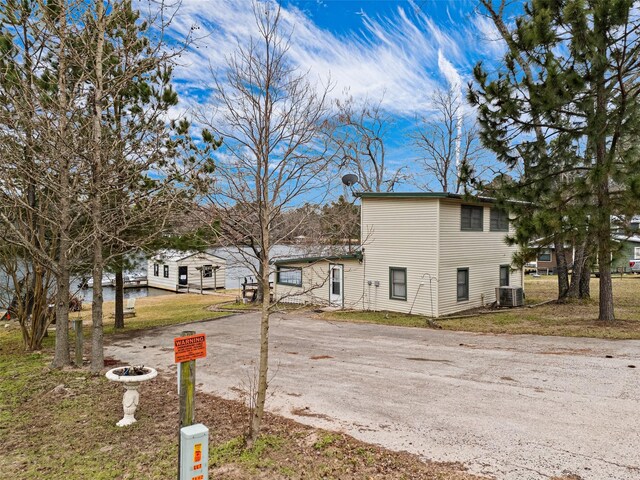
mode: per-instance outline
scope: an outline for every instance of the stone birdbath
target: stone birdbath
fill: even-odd
[[[154,378],[157,376],[157,371],[153,368],[141,366],[127,366],[110,369],[106,374],[107,379],[116,382],[122,382],[126,390],[123,397],[123,404],[124,416],[116,425],[120,427],[130,425],[136,422],[134,415],[139,402],[139,394],[138,389],[141,383]]]

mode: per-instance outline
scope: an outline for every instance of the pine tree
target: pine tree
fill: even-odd
[[[542,234],[552,237],[558,251],[567,242],[584,244],[587,237],[595,239],[600,277],[600,320],[613,321],[614,315],[610,262],[615,247],[611,238],[612,218],[632,214],[638,207],[640,160],[636,144],[628,139],[640,135],[640,84],[637,79],[640,72],[639,16],[632,0],[534,0],[524,5],[524,13],[516,19],[515,30],[508,35],[508,50],[498,74],[491,77],[481,64],[473,71],[478,86],[470,91],[470,101],[479,107],[482,140],[510,170],[519,172],[515,182],[501,191],[501,198],[527,202],[509,204],[516,215],[517,234],[514,240],[523,245]]]

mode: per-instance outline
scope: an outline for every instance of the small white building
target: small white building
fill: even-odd
[[[226,259],[204,252],[164,250],[149,259],[147,263],[147,272],[148,286],[166,290],[175,291],[200,290],[201,286],[205,289],[212,289],[225,288],[225,275]]]
[[[507,245],[505,240],[511,229],[507,213],[497,208],[493,199],[478,197],[472,199],[449,193],[361,193],[361,249],[357,254],[331,257],[299,258],[276,261],[275,298],[284,302],[323,304],[359,310],[382,310],[438,317],[496,302],[496,287],[523,287],[523,271],[511,267],[512,258],[518,247]]]

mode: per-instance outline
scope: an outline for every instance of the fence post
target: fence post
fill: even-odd
[[[77,367],[82,368],[83,364],[83,327],[81,318],[73,321],[76,337],[75,346],[75,363]]]
[[[195,418],[195,404],[194,400],[195,396],[195,360],[186,362],[182,362],[178,365],[179,381],[179,397],[180,409],[179,407],[180,420],[178,432],[178,480],[180,480],[181,468],[181,460],[180,456],[181,448],[181,428],[194,424]],[[181,337],[195,335],[196,331],[183,331]]]

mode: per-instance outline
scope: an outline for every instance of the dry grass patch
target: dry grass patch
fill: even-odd
[[[560,304],[554,302],[530,308],[495,310],[484,309],[462,315],[458,318],[442,318],[435,320],[441,328],[451,330],[507,334],[527,334],[573,336],[618,339],[640,339],[640,276],[627,275],[622,277],[616,275],[613,280],[615,307],[617,321],[610,324],[598,321],[598,297],[599,279],[593,278],[591,284],[592,299],[582,301],[572,301]],[[336,320],[416,327],[431,327],[428,317],[390,312],[370,312],[348,311],[323,314],[322,318]],[[557,298],[557,276],[532,277],[528,275],[525,280],[526,304],[530,306]]]
[[[213,295],[185,294],[171,294],[156,296],[137,298],[135,306],[136,316],[125,318],[125,330],[136,330],[146,328],[199,321],[222,317],[227,313],[211,311],[208,307],[233,300],[235,296],[217,293]],[[108,301],[103,304],[105,333],[113,332],[115,301]],[[83,324],[90,325],[91,321],[91,304],[85,304],[79,316],[83,319]],[[70,313],[70,320],[78,319],[78,313]]]
[[[0,331],[0,374],[4,380],[0,385],[0,478],[13,480],[42,479],[62,480],[75,479],[109,480],[118,479],[176,479],[178,403],[174,376],[162,371],[156,379],[141,386],[141,401],[135,416],[139,422],[130,427],[118,428],[114,423],[122,417],[122,387],[99,377],[91,377],[85,370],[71,369],[52,371],[46,368],[51,359],[49,348],[41,354],[25,355],[20,352],[18,331]],[[246,449],[242,440],[249,416],[244,404],[198,392],[196,400],[196,419],[209,427],[210,477],[222,480],[283,479],[362,479],[471,480],[481,478],[466,473],[460,464],[422,462],[417,456],[401,452],[393,452],[358,441],[346,435],[315,429],[275,415],[265,414],[263,434],[251,449]]]

